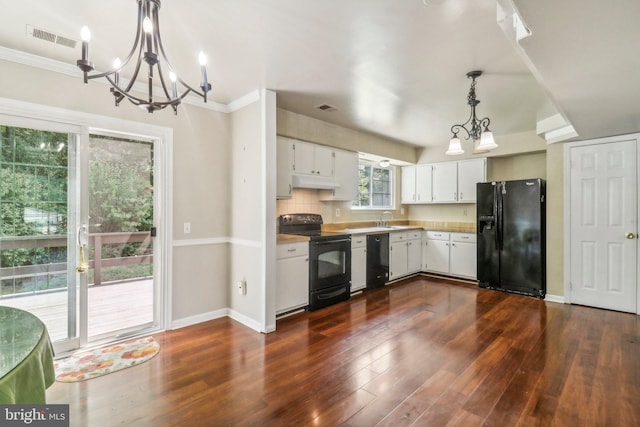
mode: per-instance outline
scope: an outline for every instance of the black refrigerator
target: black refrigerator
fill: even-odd
[[[546,292],[546,224],[545,181],[540,178],[532,179],[482,183],[477,183],[477,274],[480,287],[519,293],[544,299]]]

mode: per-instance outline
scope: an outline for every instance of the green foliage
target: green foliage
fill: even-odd
[[[5,126],[0,126],[0,236],[66,236],[68,232],[68,196],[69,168],[68,145],[76,136],[68,134]],[[90,233],[149,231],[153,223],[153,145],[145,142],[91,135],[89,148],[90,166],[88,181],[90,200],[89,207]],[[5,247],[0,247],[0,268],[15,267],[67,262],[67,247],[42,247],[31,249]],[[3,280],[0,295],[61,287],[66,287],[66,274],[47,275]],[[122,257],[151,252],[151,248],[137,242],[103,247],[103,258]],[[136,268],[124,267],[103,273],[103,277],[127,278],[150,274],[151,265]]]

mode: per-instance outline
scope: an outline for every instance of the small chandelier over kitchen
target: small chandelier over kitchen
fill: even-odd
[[[448,150],[446,152],[447,155],[459,155],[464,153],[458,133],[464,131],[464,139],[473,141],[474,145],[474,149],[473,154],[485,153],[498,147],[494,140],[492,132],[489,129],[490,119],[486,117],[479,120],[476,115],[476,107],[480,102],[476,97],[475,87],[477,78],[482,75],[482,71],[476,71],[467,72],[467,77],[472,79],[472,81],[467,98],[471,111],[469,119],[462,124],[456,124],[451,127],[451,131],[453,135],[450,141]]]
[[[84,72],[84,82],[88,83],[88,79],[95,79],[103,77],[111,84],[110,90],[114,97],[116,107],[125,98],[135,105],[145,109],[150,113],[170,106],[176,115],[178,106],[187,95],[192,92],[202,97],[206,104],[207,94],[211,89],[211,85],[207,82],[206,59],[204,53],[200,52],[199,59],[202,78],[199,91],[190,86],[179,78],[166,56],[160,35],[158,14],[160,7],[161,0],[136,0],[138,4],[138,22],[135,42],[129,54],[123,62],[116,58],[112,69],[105,72],[88,75],[94,68],[93,63],[88,60],[88,47],[91,36],[89,29],[85,26],[81,30],[82,48],[82,58],[77,61],[77,66]],[[131,92],[140,71],[144,66],[143,61],[148,66],[147,77],[147,90],[148,94],[145,99],[135,96]],[[121,82],[120,73],[134,57],[137,50],[137,57],[133,74],[126,86]],[[156,79],[160,81],[160,98],[153,92]],[[180,86],[181,93],[177,92]]]

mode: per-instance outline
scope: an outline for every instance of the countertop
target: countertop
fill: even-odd
[[[339,223],[323,224],[322,228],[324,231],[339,232],[347,234],[356,235],[376,234],[412,230],[424,230],[448,232],[469,233],[476,233],[476,226],[475,222],[424,221],[408,221],[390,221],[389,227],[379,227],[375,225],[375,221],[368,221],[345,223]],[[277,234],[277,244],[294,243],[308,241],[309,237],[283,234]]]
[[[286,234],[277,234],[276,239],[276,243],[278,244],[295,243],[304,242],[308,242],[310,238],[307,236],[292,235]]]

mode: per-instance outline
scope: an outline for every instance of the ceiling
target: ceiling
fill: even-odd
[[[553,116],[567,118],[581,139],[640,131],[640,26],[635,22],[640,15],[639,0],[437,0],[163,0],[160,15],[161,32],[167,55],[183,80],[199,84],[198,51],[207,53],[209,81],[213,84],[212,100],[225,105],[259,88],[275,90],[279,107],[311,117],[418,146],[441,146],[445,150],[453,123],[465,122],[469,114],[466,99],[470,81],[465,73],[476,69],[485,71],[477,82],[478,112],[481,117],[488,116],[498,144],[509,134],[535,130],[539,121]],[[89,0],[0,0],[3,12],[3,24],[0,28],[0,45],[72,64],[80,57],[80,47],[72,49],[26,36],[29,25],[78,40],[81,26],[87,24],[92,32],[90,58],[99,70],[109,69],[116,55],[124,59],[131,47],[135,33],[137,3],[133,0],[105,1]],[[498,2],[502,11],[515,7],[533,35],[516,43],[510,35],[510,19],[498,22]],[[336,111],[321,111],[314,107],[323,104],[333,105]],[[104,102],[112,102],[106,89]]]

